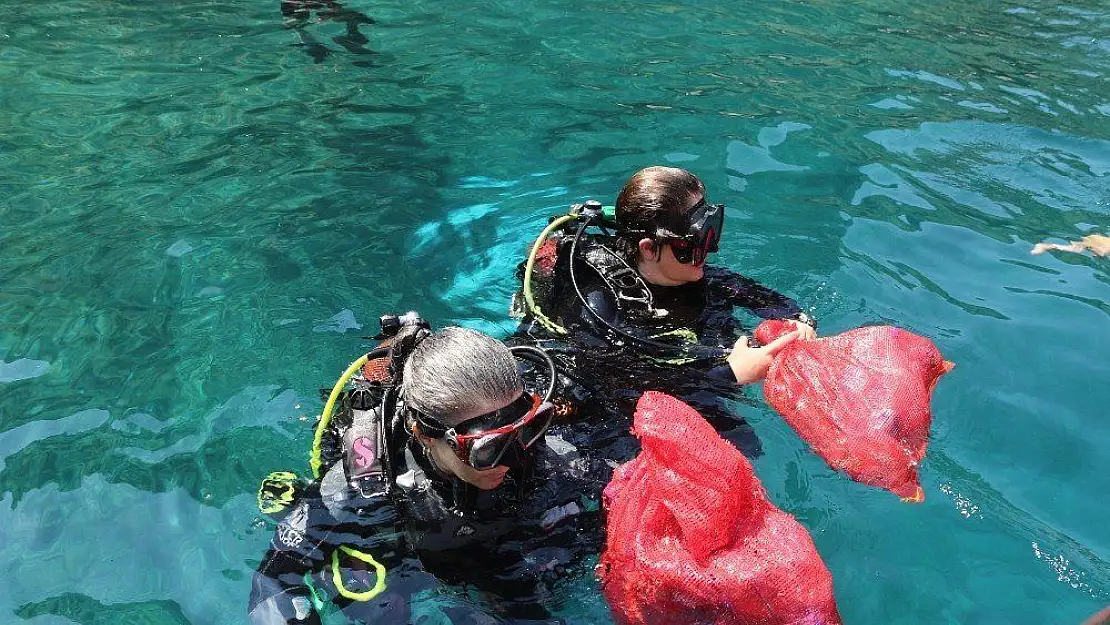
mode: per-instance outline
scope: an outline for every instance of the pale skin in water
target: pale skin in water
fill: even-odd
[[[1110,606],[1091,616],[1087,621],[1084,621],[1083,625],[1105,625],[1110,622]]]
[[[750,383],[764,379],[775,355],[795,340],[811,340],[817,338],[816,331],[808,325],[795,321],[788,321],[796,327],[794,331],[779,338],[765,346],[752,348],[748,344],[748,337],[742,336],[736,341],[728,358],[728,362],[739,384]],[[646,282],[660,286],[676,286],[699,281],[704,276],[704,265],[684,264],[677,260],[669,244],[658,245],[648,237],[640,240],[638,245],[640,252],[637,269]],[[702,196],[698,195],[691,198],[688,209],[701,201]]]
[[[1032,254],[1041,254],[1047,251],[1054,250],[1079,253],[1089,250],[1097,256],[1105,256],[1110,255],[1110,237],[1099,234],[1093,234],[1082,238],[1078,241],[1074,241],[1064,245],[1042,242],[1035,245],[1031,251]]]

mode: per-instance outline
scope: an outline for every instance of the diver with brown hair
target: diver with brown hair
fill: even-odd
[[[731,439],[750,455],[760,453],[750,428],[722,404],[722,397],[737,397],[737,385],[762,380],[775,354],[792,341],[816,338],[816,321],[791,299],[729,269],[708,264],[708,257],[717,250],[724,225],[725,205],[709,203],[703,182],[685,169],[649,166],[631,177],[619,193],[615,207],[603,207],[595,201],[573,207],[571,214],[554,219],[539,237],[518,273],[523,285],[514,299],[513,312],[523,318],[516,339],[541,344],[563,353],[561,364],[568,374],[601,402],[623,401],[623,406],[609,408],[631,415],[631,403],[645,390],[659,390],[677,396],[696,408],[720,430],[737,429]],[[770,345],[762,346],[749,338],[750,328],[763,319],[787,319],[795,329]],[[737,319],[735,312],[747,313],[748,320]]]

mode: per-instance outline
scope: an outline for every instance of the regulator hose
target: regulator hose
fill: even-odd
[[[319,479],[322,466],[321,449],[323,434],[327,430],[334,412],[336,402],[342,392],[343,388],[355,373],[359,371],[364,364],[371,360],[389,355],[390,347],[376,349],[362,356],[348,366],[336,382],[321,413],[314,435],[310,456],[310,467],[314,478]]]
[[[545,329],[560,335],[568,335],[568,330],[547,317],[535,303],[531,285],[531,279],[536,258],[541,247],[550,234],[563,225],[580,217],[574,214],[569,214],[553,220],[540,234],[533,245],[527,260],[523,282],[523,291],[526,304],[533,316]]]

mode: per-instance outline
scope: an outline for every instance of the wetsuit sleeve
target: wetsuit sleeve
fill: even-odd
[[[715,285],[734,306],[745,308],[762,319],[793,319],[802,321],[816,327],[816,321],[802,311],[795,301],[740,274],[724,269],[717,269],[719,274],[714,281]],[[713,368],[706,374],[710,377],[727,383],[736,383],[735,375],[730,366],[726,363]]]
[[[726,297],[735,306],[745,308],[762,319],[797,319],[810,320],[795,301],[740,274],[726,270],[722,270],[719,279],[715,281]]]
[[[732,384],[736,384],[737,382],[735,374],[729,364],[725,363],[714,367],[706,373],[707,376],[718,381]]]
[[[311,591],[305,579],[307,574],[321,568],[332,547],[330,539],[335,522],[316,492],[300,499],[275,530],[270,546],[253,578],[249,603],[250,622],[254,625],[320,624],[319,617],[313,609]]]

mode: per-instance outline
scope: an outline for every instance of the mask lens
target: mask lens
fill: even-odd
[[[513,441],[515,432],[506,434],[494,435],[483,437],[473,442],[469,455],[469,465],[478,470],[485,470],[495,467],[501,459],[509,445]]]
[[[699,245],[695,246],[693,262],[698,266],[704,263],[708,255],[716,250],[716,246],[713,241],[716,233],[712,228],[706,232]]]
[[[689,217],[689,230],[687,235],[684,239],[671,241],[671,246],[676,260],[684,264],[693,263],[698,266],[704,263],[708,255],[718,251],[724,216],[724,205],[720,204],[713,205],[707,204],[703,198],[694,208]]]
[[[713,205],[705,204],[701,206],[697,213],[693,216],[691,232],[695,240],[695,255],[694,262],[699,265],[703,263],[709,254],[718,251],[724,216],[724,205]]]
[[[526,393],[511,405],[498,411],[490,419],[494,421],[510,421],[497,426],[509,430],[482,436],[480,432],[474,433],[477,438],[465,437],[472,441],[467,455],[468,463],[475,469],[484,470],[496,466],[510,445],[519,440],[524,448],[531,445],[549,426],[555,411],[551,404],[541,403],[538,396]],[[484,430],[493,430],[497,427],[483,427]],[[514,424],[520,421],[526,421],[518,425]]]
[[[676,241],[670,241],[670,244],[673,255],[678,262],[684,264],[688,264],[693,261],[694,253],[694,246],[685,241]]]
[[[719,251],[719,243],[723,229],[724,213],[724,205],[715,205],[711,207],[714,210],[708,216],[705,226],[707,247],[706,248],[709,253],[713,253]]]

